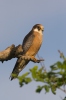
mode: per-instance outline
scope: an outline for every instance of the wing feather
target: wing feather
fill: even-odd
[[[26,53],[32,44],[35,36],[34,35],[32,31],[30,31],[25,37],[23,41],[22,47],[23,49],[23,54]]]

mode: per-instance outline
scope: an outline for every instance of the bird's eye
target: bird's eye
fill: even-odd
[[[40,27],[36,27],[38,28],[38,31],[40,31]]]

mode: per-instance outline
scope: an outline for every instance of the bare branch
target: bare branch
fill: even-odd
[[[4,61],[12,60],[10,59],[15,58],[26,59],[37,63],[41,61],[44,61],[44,59],[38,59],[40,60],[37,59],[33,56],[29,57],[31,56],[27,57],[24,57],[21,55],[23,51],[22,46],[22,45],[15,46],[13,43],[12,45],[8,47],[4,50],[0,52],[0,60],[3,64]],[[19,61],[19,63],[20,63],[20,62]]]
[[[22,45],[19,45],[15,47],[15,45],[13,44],[7,48],[3,51],[0,52],[0,61],[2,62],[7,61],[13,58],[18,58],[19,55],[23,52],[22,47]]]
[[[61,88],[57,88],[59,89],[65,93],[66,93],[66,90],[65,90]]]

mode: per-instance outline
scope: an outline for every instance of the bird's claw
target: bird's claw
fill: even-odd
[[[40,61],[44,61],[44,59],[40,59],[40,60],[37,59],[33,56],[28,57],[30,58],[30,60],[36,63],[39,63]]]
[[[37,59],[33,56],[22,56],[21,59],[25,60],[29,60],[36,63],[40,63],[40,61],[44,61],[44,59],[40,59],[40,60]]]
[[[41,63],[39,62],[44,61],[44,59],[39,59],[41,60],[37,60],[37,63]]]
[[[26,60],[30,60],[30,56],[22,56],[22,59]]]

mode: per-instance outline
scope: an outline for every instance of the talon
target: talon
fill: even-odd
[[[37,63],[41,63],[39,62],[44,61],[44,59],[39,59],[41,60],[37,60]]]
[[[41,60],[36,60],[37,63],[40,63]]]
[[[44,61],[44,59],[40,59],[40,60],[37,59],[33,56],[32,55],[31,60],[36,63],[40,63],[40,61]]]
[[[26,60],[30,60],[32,58],[29,56],[22,56],[22,59]]]
[[[40,61],[44,61],[44,59],[40,59],[40,60],[37,59],[33,56],[22,56],[21,59],[28,60],[30,60],[36,63],[39,63]]]

